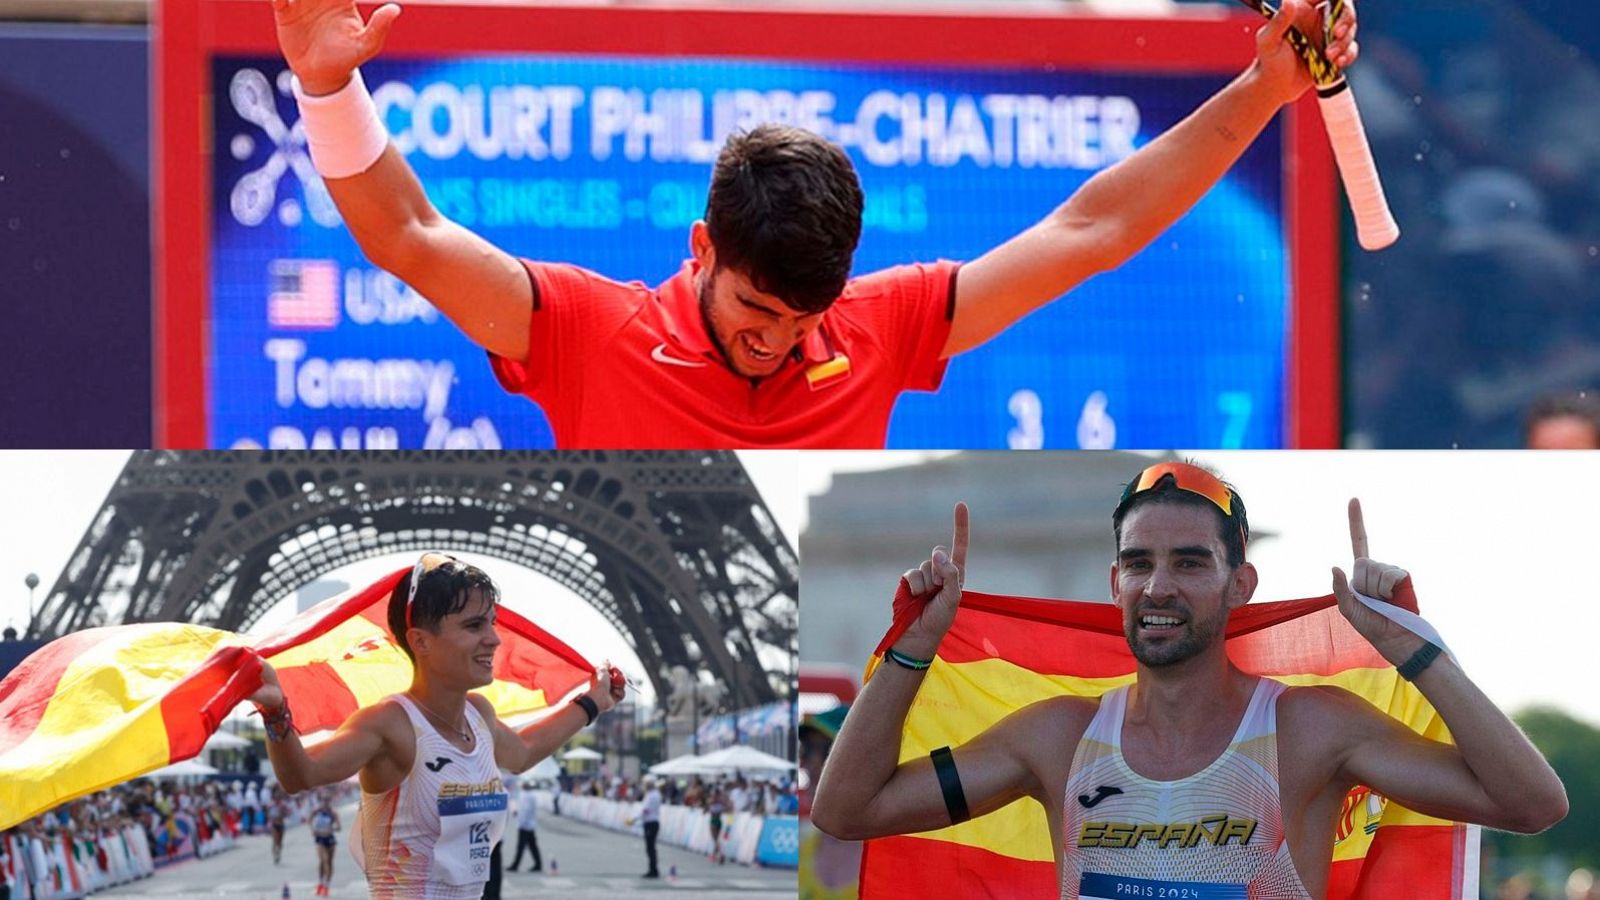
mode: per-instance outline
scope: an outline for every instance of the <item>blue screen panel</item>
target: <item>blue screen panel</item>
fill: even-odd
[[[555,56],[374,60],[363,71],[391,133],[440,211],[516,255],[582,265],[615,279],[660,283],[686,258],[689,225],[702,214],[712,161],[725,134],[769,119],[807,126],[847,148],[861,175],[868,203],[856,272],[939,258],[971,260],[1046,215],[1087,179],[1169,128],[1225,83],[1218,75],[1103,75],[1095,73]],[[281,59],[215,58],[213,241],[208,425],[210,446],[539,447],[553,444],[547,421],[534,404],[500,390],[481,352],[417,294],[364,260],[310,165]],[[1030,316],[988,344],[953,360],[939,393],[903,395],[890,426],[891,447],[1272,447],[1284,444],[1284,380],[1288,353],[1281,136],[1275,123],[1195,209],[1135,259]]]

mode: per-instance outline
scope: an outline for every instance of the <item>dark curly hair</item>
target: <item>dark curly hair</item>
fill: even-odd
[[[844,150],[801,128],[768,124],[729,138],[715,164],[705,216],[718,267],[732,268],[748,276],[757,291],[775,296],[799,313],[816,313],[827,309],[843,290],[861,233],[864,198],[856,172]]]
[[[1117,547],[1120,551],[1122,526],[1128,513],[1142,505],[1161,504],[1191,505],[1208,509],[1217,516],[1220,530],[1219,534],[1225,549],[1229,568],[1236,568],[1245,562],[1249,527],[1243,499],[1232,485],[1223,481],[1232,496],[1232,515],[1226,514],[1212,501],[1200,495],[1179,488],[1174,477],[1167,473],[1149,489],[1131,495],[1117,507],[1113,514],[1114,533]],[[1222,481],[1223,480],[1208,468],[1189,461],[1189,464],[1204,469]]]
[[[437,634],[439,624],[445,616],[460,612],[477,592],[494,604],[501,602],[497,586],[483,570],[452,558],[428,570],[421,575],[415,600],[411,609],[410,626],[426,629]],[[391,594],[387,608],[387,622],[396,642],[414,663],[415,657],[406,638],[406,607],[413,573],[406,573]]]

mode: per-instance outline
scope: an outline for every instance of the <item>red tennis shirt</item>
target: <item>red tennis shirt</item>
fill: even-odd
[[[490,354],[495,374],[507,392],[525,395],[543,408],[550,420],[557,446],[564,449],[798,447],[829,448],[883,448],[894,402],[903,390],[937,390],[947,362],[939,357],[950,331],[957,262],[900,266],[851,280],[813,333],[773,375],[754,382],[728,369],[705,330],[695,286],[696,262],[691,260],[675,275],[653,290],[640,282],[620,283],[573,265],[525,262],[534,291],[528,360],[519,362]]]

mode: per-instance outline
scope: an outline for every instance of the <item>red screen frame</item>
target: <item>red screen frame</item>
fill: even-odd
[[[519,53],[559,53],[1027,68],[1062,66],[1117,72],[1236,73],[1251,60],[1260,19],[1243,11],[1185,7],[1172,17],[1122,18],[1072,12],[855,11],[694,6],[478,5],[408,2],[383,52],[393,57]],[[159,448],[203,448],[206,444],[209,267],[211,58],[218,53],[274,54],[278,50],[269,0],[157,0],[152,97],[154,180],[154,442]],[[1337,448],[1340,443],[1339,211],[1334,161],[1310,93],[1285,111],[1285,226],[1290,262],[1284,443],[1293,448]]]

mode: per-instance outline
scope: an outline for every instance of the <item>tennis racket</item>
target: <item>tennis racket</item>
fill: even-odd
[[[1352,92],[1342,71],[1325,57],[1309,39],[1296,28],[1290,27],[1286,39],[1305,62],[1316,86],[1320,109],[1356,223],[1358,242],[1368,251],[1383,249],[1398,240],[1399,228],[1390,211]],[[1324,30],[1325,38],[1343,9],[1346,0],[1330,0],[1325,6]],[[1269,19],[1276,14],[1276,7],[1267,0],[1240,0]]]

